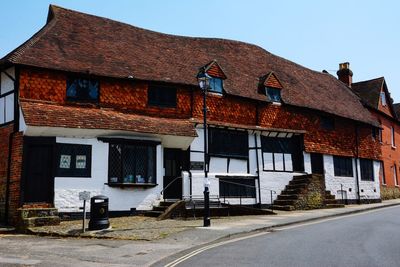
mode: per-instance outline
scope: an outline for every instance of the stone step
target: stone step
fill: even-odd
[[[346,206],[342,204],[327,204],[326,203],[325,208],[343,208]]]
[[[58,216],[58,209],[54,208],[21,208],[20,210],[19,208],[20,215],[22,219],[30,218],[43,217],[47,217]]]
[[[300,184],[290,184],[286,185],[286,189],[304,189],[307,185],[306,183],[302,183]]]
[[[149,217],[159,217],[162,213],[163,215],[163,211],[146,210],[139,210],[141,211],[137,211],[137,215]]]
[[[294,194],[280,194],[282,195],[278,195],[277,199],[280,200],[297,200],[299,196],[300,195]]]
[[[313,177],[312,176],[311,174],[304,174],[306,175],[301,175],[293,176],[293,180],[305,179],[309,179]]]
[[[305,184],[309,184],[310,181],[307,179],[299,179],[295,180],[291,180],[289,183],[290,185]]]
[[[44,217],[32,217],[26,218],[22,220],[22,224],[24,228],[41,226],[54,225],[59,225],[60,223],[60,217],[58,216],[48,216]]]
[[[272,205],[272,208],[275,210],[292,211],[295,210],[294,206],[290,205],[274,205],[276,204]]]
[[[301,194],[301,193],[303,190],[303,188],[298,188],[296,189],[283,189],[285,190],[281,191],[281,194],[286,195],[293,195],[293,194],[297,195]]]
[[[280,200],[278,199],[274,201],[274,205],[284,206],[289,205],[295,205],[293,204],[297,201],[295,200]]]

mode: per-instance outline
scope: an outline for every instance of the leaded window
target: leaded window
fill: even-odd
[[[245,131],[237,131],[224,129],[214,128],[209,128],[208,142],[209,144],[209,154],[212,156],[217,156],[237,158],[248,158],[248,133]]]
[[[127,143],[109,143],[109,169],[108,171],[109,183],[123,183],[146,184],[156,184],[156,149],[155,145]]]
[[[66,89],[67,100],[74,101],[93,102],[97,102],[99,98],[99,82],[98,80],[82,78],[69,78],[67,81],[67,91]]]
[[[57,154],[56,176],[61,177],[91,177],[91,145],[70,144],[66,144],[58,143],[56,146]]]
[[[333,157],[334,163],[334,175],[336,176],[349,177],[353,177],[353,163],[352,158],[348,157],[336,156]]]

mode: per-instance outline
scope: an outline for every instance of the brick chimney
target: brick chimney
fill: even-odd
[[[350,63],[349,62],[339,63],[339,70],[337,71],[338,79],[344,83],[348,86],[351,87],[352,81],[353,72],[351,71],[349,67]]]

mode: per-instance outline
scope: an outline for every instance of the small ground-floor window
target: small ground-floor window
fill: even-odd
[[[126,183],[149,184],[156,184],[156,144],[136,143],[110,143],[109,148],[109,164],[108,171],[109,183]]]
[[[333,157],[334,165],[334,174],[335,176],[348,177],[353,177],[353,168],[352,159],[351,157],[335,156]]]
[[[360,159],[361,181],[374,181],[373,165],[373,161],[369,159]]]
[[[255,179],[251,178],[247,179],[245,178],[241,179],[235,178],[220,178],[219,181],[219,189],[220,197],[242,197],[255,198],[256,196]]]
[[[56,176],[61,177],[91,177],[91,145],[69,144],[58,143],[56,146],[57,153],[56,170]]]

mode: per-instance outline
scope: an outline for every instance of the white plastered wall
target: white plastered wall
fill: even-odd
[[[358,198],[358,193],[356,173],[355,169],[356,167],[356,161],[354,158],[352,159],[353,169],[353,177],[340,177],[334,175],[334,163],[332,155],[324,155],[325,182],[326,186],[326,190],[330,191],[333,196],[334,194],[336,199],[342,199],[342,190],[344,199],[357,200]],[[361,199],[380,199],[379,174],[379,170],[380,166],[379,161],[374,161],[373,163],[374,181],[361,181],[360,176],[360,165],[359,160],[357,168],[358,173]]]
[[[159,144],[156,149],[156,154],[157,186],[150,188],[126,188],[110,187],[106,184],[108,181],[108,143],[104,143],[94,138],[87,139],[77,138],[69,138],[57,137],[55,142],[60,143],[83,144],[92,146],[92,163],[91,178],[61,177],[55,177],[55,206],[62,212],[77,212],[82,205],[78,195],[82,191],[89,191],[92,196],[100,194],[109,197],[109,211],[126,211],[132,208],[141,209],[151,209],[154,202],[158,201],[163,185],[162,147]]]

